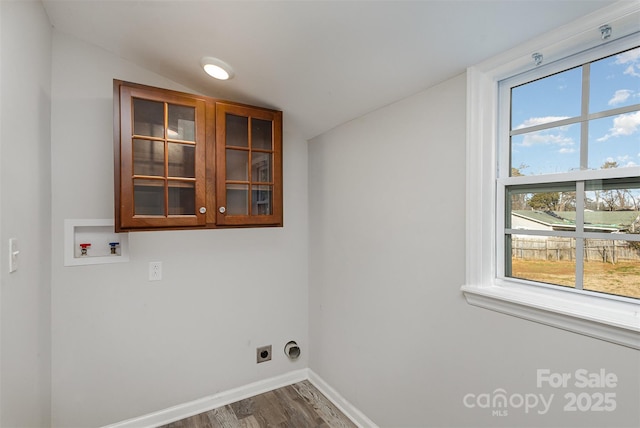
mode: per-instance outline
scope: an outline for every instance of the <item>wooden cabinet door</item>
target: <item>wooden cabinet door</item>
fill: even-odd
[[[116,81],[113,86],[118,85],[119,108],[119,152],[116,159],[116,180],[120,181],[116,188],[116,222],[120,229],[204,226],[206,221],[205,190],[205,174],[206,112],[209,104],[212,109],[213,104],[200,97],[136,85],[128,85]]]
[[[227,103],[219,102],[216,105],[216,225],[282,225],[282,112]]]

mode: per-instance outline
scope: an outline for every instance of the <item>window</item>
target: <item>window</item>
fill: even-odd
[[[549,68],[571,67],[549,75],[546,66],[503,81],[499,85],[499,107],[506,115],[499,114],[499,151],[497,192],[505,197],[498,200],[498,246],[505,259],[497,259],[497,277],[523,280],[539,285],[563,286],[577,292],[594,292],[606,297],[640,299],[640,126],[640,46],[582,63],[586,59],[601,53],[598,49],[554,64]],[[605,49],[610,50],[621,44],[615,43]]]
[[[640,245],[638,212],[640,197],[640,56],[637,28],[640,5],[615,4],[502,55],[467,69],[467,159],[466,282],[461,289],[470,304],[631,347],[640,350],[640,299],[637,250]],[[613,37],[605,38],[600,32],[603,21],[611,25]],[[545,62],[537,67],[532,59],[533,53],[542,53]]]

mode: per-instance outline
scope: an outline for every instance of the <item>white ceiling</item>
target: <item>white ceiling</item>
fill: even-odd
[[[311,138],[349,120],[413,94],[463,72],[468,67],[541,34],[612,3],[612,0],[522,0],[324,1],[318,0],[300,1],[84,0],[42,0],[51,22],[57,30],[90,42],[203,94],[225,99],[281,109],[290,125],[296,126],[305,138]],[[232,65],[236,75],[231,81],[216,81],[205,75],[199,64],[202,56],[215,56]]]

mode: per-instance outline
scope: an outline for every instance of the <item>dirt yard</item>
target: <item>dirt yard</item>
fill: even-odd
[[[585,263],[584,290],[595,291],[640,299],[640,262],[619,262],[615,264],[589,261]],[[575,261],[555,261],[533,260],[514,259],[512,269],[514,277],[573,287],[575,279]]]

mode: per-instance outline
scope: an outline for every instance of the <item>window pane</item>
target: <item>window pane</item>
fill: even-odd
[[[240,150],[226,149],[226,180],[249,181],[248,171],[249,157],[249,152]]]
[[[229,184],[226,189],[226,203],[227,201],[226,211],[227,215],[249,215],[249,206],[248,202],[249,196],[249,185]]]
[[[252,182],[272,182],[271,163],[272,156],[270,153],[266,153],[252,152]]]
[[[597,180],[587,182],[585,196],[585,227],[590,227],[598,231],[609,232],[640,233],[640,178],[633,179]]]
[[[511,169],[518,168],[522,175],[535,175],[567,172],[580,168],[580,125],[573,124],[534,132],[516,135],[511,138]]]
[[[552,230],[575,231],[575,209],[576,200],[575,185],[556,186],[550,185],[546,187],[537,186],[536,188],[529,186],[507,188],[507,199],[506,228],[526,230]]]
[[[164,180],[136,179],[134,181],[134,215],[150,215],[165,216],[164,190]]]
[[[506,235],[506,242],[507,255],[505,276],[563,286],[575,287],[575,270],[576,245],[575,238],[519,235]]]
[[[195,108],[193,107],[168,104],[168,138],[189,141],[195,141]]]
[[[512,93],[511,129],[520,129],[564,119],[579,116],[581,111],[582,68],[578,67],[513,88]]]
[[[169,215],[195,215],[195,182],[188,182],[170,181],[168,190],[169,202]]]
[[[133,144],[133,171],[134,175],[158,176],[164,176],[165,172],[164,157],[164,142],[160,141],[145,140],[139,139],[134,139]]]
[[[252,186],[252,215],[272,215],[272,186],[262,185],[258,185],[256,186]]]
[[[585,239],[584,283],[583,289],[633,298],[640,298],[640,242],[634,241],[593,239]]]
[[[640,165],[640,111],[589,121],[589,140],[588,144],[589,156],[588,165],[590,169],[604,169],[614,167],[630,167]]]
[[[272,150],[272,122],[270,121],[252,118],[251,122],[252,124],[252,148],[257,149]]]
[[[226,113],[226,146],[248,147],[248,118],[234,115]]]
[[[176,177],[195,178],[195,147],[196,146],[176,143],[168,143],[169,151],[169,156],[168,175],[172,177]]]
[[[148,136],[160,138],[164,138],[164,103],[135,98],[133,101],[134,131],[134,135]]]
[[[628,106],[639,103],[640,85],[639,71],[640,59],[640,47],[602,59],[591,64],[590,77],[590,101],[589,112],[594,113],[620,107]]]

